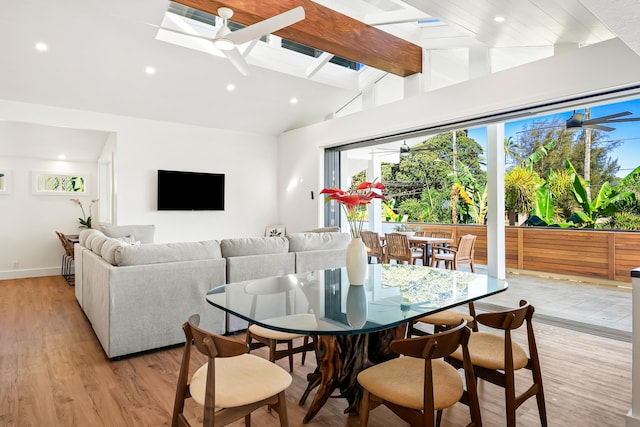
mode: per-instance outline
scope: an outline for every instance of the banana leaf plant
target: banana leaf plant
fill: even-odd
[[[537,162],[548,155],[549,150],[553,149],[558,142],[554,140],[541,147],[527,157],[521,162],[521,166],[528,169],[533,169],[533,164]]]
[[[466,164],[458,161],[457,166],[458,173],[449,172],[448,177],[454,182],[452,192],[457,192],[465,207],[464,212],[475,224],[483,224],[486,222],[487,210],[487,184],[482,185],[480,181],[476,179]]]
[[[615,187],[611,187],[609,183],[605,182],[600,189],[595,199],[591,200],[588,195],[584,181],[576,172],[570,161],[566,160],[566,167],[571,173],[573,183],[572,192],[575,199],[582,210],[574,212],[567,220],[581,227],[588,228],[593,228],[598,219],[609,217],[620,210],[620,204],[633,203],[636,199],[634,192],[624,192],[620,190],[635,174],[640,173],[640,166],[633,171],[622,180]]]

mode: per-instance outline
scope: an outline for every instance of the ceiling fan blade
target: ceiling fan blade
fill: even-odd
[[[636,118],[617,119],[614,119],[608,120],[604,123],[620,123],[636,121],[640,121],[640,118],[638,117],[634,117]]]
[[[247,76],[249,73],[247,67],[247,63],[242,55],[236,47],[230,50],[221,51],[238,70],[242,75]]]
[[[583,128],[588,128],[595,129],[603,131],[612,131],[616,129],[614,128],[597,124],[585,124],[584,123]]]
[[[305,13],[302,5],[281,14],[272,17],[228,34],[226,38],[232,41],[238,45],[243,44],[268,34],[274,33],[281,29],[291,25],[304,19]]]
[[[595,124],[608,122],[611,118],[612,119],[625,116],[633,114],[627,110],[626,112],[622,112],[605,116],[600,117],[584,121],[585,124]]]

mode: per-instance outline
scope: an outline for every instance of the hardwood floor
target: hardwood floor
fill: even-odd
[[[131,356],[113,362],[106,358],[88,322],[76,301],[73,290],[61,276],[0,281],[0,426],[169,426],[182,346]],[[624,418],[631,405],[631,344],[534,322],[542,365],[549,426],[611,427],[624,425]],[[491,427],[505,426],[502,391],[490,384],[480,382],[483,425]],[[301,366],[297,355],[293,384],[287,391],[290,426],[299,426],[307,408],[298,406],[297,402],[306,384],[304,376],[313,369],[314,357],[308,357],[306,366]],[[336,398],[330,400],[308,426],[359,426],[357,417],[344,415],[345,399]],[[389,427],[406,425],[381,406],[372,412],[369,426],[374,427]],[[518,410],[518,427],[540,426],[535,402],[531,399]],[[468,424],[468,413],[465,406],[458,405],[444,412],[443,427]],[[253,426],[278,426],[276,416],[262,409],[253,414]],[[518,378],[523,386],[528,380],[526,374]]]

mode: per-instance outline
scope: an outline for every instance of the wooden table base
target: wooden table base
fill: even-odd
[[[358,414],[362,394],[362,390],[357,381],[357,376],[359,372],[374,365],[399,356],[388,348],[393,339],[404,338],[406,330],[406,324],[393,328],[367,334],[331,336],[319,336],[316,341],[316,349],[317,367],[315,371],[308,375],[308,385],[299,402],[300,406],[304,404],[311,390],[318,388],[311,404],[303,420],[306,425],[317,413],[337,388],[341,394],[333,397],[342,397],[347,399],[348,406],[343,413]]]

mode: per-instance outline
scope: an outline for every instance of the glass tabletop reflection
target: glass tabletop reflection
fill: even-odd
[[[460,305],[504,291],[508,286],[506,281],[473,273],[410,265],[384,264],[370,264],[368,268],[367,278],[363,286],[349,285],[346,269],[341,268],[231,283],[211,289],[206,296],[207,301],[214,306],[250,322],[279,331],[306,334],[331,335],[359,334],[387,329],[423,316]]]

